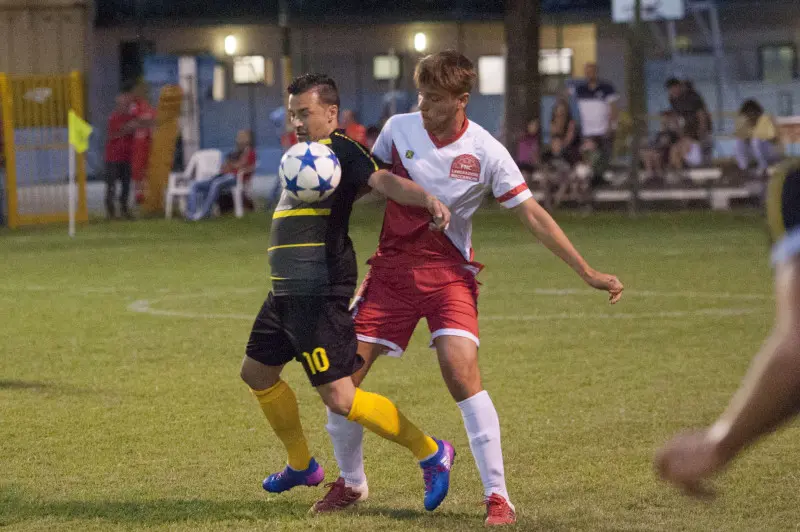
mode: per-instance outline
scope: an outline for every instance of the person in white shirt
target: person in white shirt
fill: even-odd
[[[597,65],[593,63],[586,63],[585,68],[586,81],[575,88],[573,93],[578,103],[581,125],[581,135],[583,139],[582,151],[592,168],[596,181],[601,179],[610,162],[612,149],[618,121],[618,104],[619,96],[612,84],[599,79]]]
[[[417,66],[414,79],[419,91],[419,113],[395,115],[385,125],[373,149],[373,155],[396,175],[407,177],[441,200],[452,211],[449,226],[442,232],[428,230],[431,218],[427,211],[388,201],[378,249],[369,262],[372,268],[357,295],[355,306],[355,326],[364,367],[352,377],[358,385],[380,353],[401,356],[419,320],[426,318],[447,387],[460,408],[472,451],[483,483],[488,526],[515,523],[516,516],[506,488],[498,416],[491,399],[482,386],[478,363],[477,274],[483,266],[472,259],[472,217],[489,191],[503,207],[515,210],[525,226],[551,251],[570,265],[589,286],[608,292],[612,304],[621,298],[623,286],[615,276],[597,272],[586,263],[550,215],[535,201],[510,153],[490,133],[466,117],[466,107],[477,76],[471,60],[456,51],[445,51],[424,57]],[[326,512],[344,509],[366,497],[367,485],[362,458],[362,429],[330,411],[328,426],[341,474],[326,496],[314,505],[313,511]]]

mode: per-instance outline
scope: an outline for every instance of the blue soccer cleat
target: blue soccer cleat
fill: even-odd
[[[435,440],[438,446],[438,450],[436,454],[424,461],[420,462],[420,467],[422,468],[425,487],[424,505],[426,510],[431,511],[435,510],[442,502],[448,494],[450,479],[450,474],[456,453],[451,443],[443,440]]]
[[[271,475],[264,480],[262,484],[265,491],[272,493],[280,493],[291,489],[297,486],[318,486],[324,479],[325,474],[323,468],[312,458],[307,469],[299,471],[293,469],[288,466],[281,472]]]

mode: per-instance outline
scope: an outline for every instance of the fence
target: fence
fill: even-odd
[[[23,225],[63,222],[68,222],[69,178],[68,112],[72,108],[79,116],[84,117],[83,84],[81,74],[75,72],[66,75],[44,76],[10,76],[0,73],[0,102],[2,106],[2,122],[6,165],[5,174],[5,210],[8,226],[14,228]],[[77,209],[75,218],[79,221],[87,221],[85,158],[79,154],[76,159]]]

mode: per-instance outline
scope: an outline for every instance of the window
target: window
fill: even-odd
[[[540,74],[543,76],[569,76],[572,72],[572,68],[573,50],[564,48],[560,50],[554,49],[546,49],[540,50],[539,67]]]
[[[485,95],[501,95],[505,93],[505,56],[483,56],[478,58],[479,93]]]
[[[271,58],[267,59],[263,56],[241,56],[234,58],[233,71],[233,81],[237,84],[249,84],[264,83],[269,86],[274,85],[274,79],[273,64]]]
[[[766,82],[773,83],[784,83],[792,81],[796,77],[797,71],[797,51],[794,44],[781,44],[764,46],[759,48],[759,62],[761,75],[761,79]]]
[[[393,55],[382,55],[373,57],[373,76],[375,80],[387,80],[398,79],[400,75],[400,57]]]
[[[479,93],[485,95],[501,95],[505,93],[505,56],[483,56],[478,58]],[[572,75],[573,57],[573,50],[564,48],[560,50],[554,49],[540,49],[539,70],[544,82],[551,76],[568,76]]]

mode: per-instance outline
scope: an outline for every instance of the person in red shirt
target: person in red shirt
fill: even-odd
[[[151,146],[152,128],[155,123],[155,110],[146,99],[146,84],[139,84],[135,90],[130,107],[130,113],[134,120],[128,125],[133,131],[131,162],[132,179],[134,184],[136,204],[144,203],[144,194],[147,168]]]
[[[340,126],[344,129],[347,136],[365,146],[367,143],[367,128],[358,122],[355,114],[352,110],[346,109],[342,111]]]
[[[133,118],[130,113],[131,97],[130,93],[121,93],[116,98],[116,106],[109,118],[108,127],[108,138],[105,152],[106,174],[106,191],[105,202],[107,219],[112,219],[116,217],[116,212],[114,203],[117,180],[121,185],[121,190],[119,198],[120,208],[120,214],[127,218],[131,218],[128,206],[131,176],[131,160],[133,136],[129,128],[129,124]]]
[[[232,188],[236,183],[238,174],[242,173],[244,184],[248,183],[252,177],[256,164],[256,153],[253,147],[253,133],[247,129],[238,132],[236,139],[236,150],[229,154],[219,174],[211,179],[203,181],[194,181],[191,187],[187,201],[187,207],[186,216],[188,220],[198,221],[208,216],[215,202],[223,191]]]
[[[287,130],[280,138],[281,146],[284,150],[288,150],[292,146],[298,143],[298,139],[296,134],[293,130],[291,131]]]

